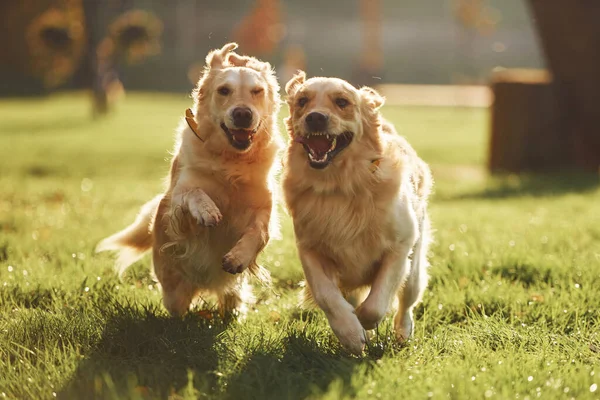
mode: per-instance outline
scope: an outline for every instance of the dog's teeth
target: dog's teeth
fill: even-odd
[[[322,162],[326,161],[327,157],[327,155],[325,155],[321,158],[317,158],[316,154],[309,153],[309,159],[313,162]]]
[[[331,151],[335,149],[337,140],[337,137],[334,137],[330,148],[329,151]]]

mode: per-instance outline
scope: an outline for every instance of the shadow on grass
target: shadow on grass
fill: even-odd
[[[333,384],[337,395],[354,396],[354,390],[350,384],[353,376],[358,368],[371,368],[374,364],[372,359],[360,359],[321,348],[311,339],[300,335],[287,337],[283,343],[283,351],[264,352],[258,351],[251,355],[241,370],[231,377],[228,382],[225,399],[303,399],[317,397],[328,390]]]
[[[94,307],[109,307],[110,317],[98,340],[80,362],[76,370],[56,397],[63,399],[168,398],[175,398],[183,392],[193,397],[240,399],[307,399],[331,391],[335,394],[351,396],[355,394],[352,382],[353,377],[369,371],[376,365],[375,360],[385,353],[385,344],[368,349],[366,358],[356,358],[340,350],[337,340],[327,333],[323,335],[308,315],[306,329],[299,331],[282,330],[279,337],[266,336],[270,342],[264,343],[260,333],[248,341],[243,354],[239,354],[222,334],[230,325],[217,319],[206,319],[194,312],[183,319],[170,318],[153,308],[108,303],[104,300]],[[234,368],[224,372],[222,368]]]
[[[343,350],[329,327],[323,330],[323,314],[315,310],[297,310],[291,314],[294,320],[304,322],[304,328],[283,331],[281,340],[277,346],[260,347],[249,356],[244,364],[228,379],[224,397],[228,399],[307,399],[320,398],[326,393],[328,398],[355,397],[356,389],[352,381],[366,375],[377,365],[376,360],[387,354],[392,346],[397,350],[401,347],[390,337],[391,325],[377,332],[382,335],[368,343],[364,357],[355,357]]]
[[[572,193],[584,193],[593,191],[600,187],[600,179],[598,174],[566,173],[559,174],[536,174],[500,176],[491,178],[484,189],[479,191],[467,193],[462,193],[446,198],[448,200],[479,199],[502,199],[516,197],[540,197],[557,196]]]
[[[103,331],[99,341],[80,364],[68,383],[62,388],[57,397],[65,399],[86,398],[84,399],[128,398],[135,394],[141,398],[164,398],[186,386],[192,378],[194,386],[210,391],[216,389],[217,378],[215,374],[218,364],[218,357],[213,347],[218,335],[225,330],[227,323],[204,318],[196,314],[191,314],[182,319],[172,318],[152,308],[143,308],[112,303],[110,307],[112,316]],[[194,378],[187,371],[194,370]],[[107,307],[105,303],[97,307]]]

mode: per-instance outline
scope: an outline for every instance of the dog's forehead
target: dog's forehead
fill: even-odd
[[[305,82],[304,87],[305,90],[318,93],[353,93],[357,90],[347,82],[341,79],[335,78],[311,78]]]
[[[249,68],[241,67],[235,67],[231,68],[228,68],[222,71],[219,77],[219,84],[228,84],[232,86],[257,86],[261,85],[264,79],[262,77],[259,72]]]

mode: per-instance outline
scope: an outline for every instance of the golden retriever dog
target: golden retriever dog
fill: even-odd
[[[404,138],[397,135],[392,125],[383,120],[379,110],[385,100],[374,90],[367,87],[357,89],[345,81],[334,78],[313,78],[306,80],[305,72],[299,72],[286,85],[290,115],[286,122],[290,140],[284,160],[283,181],[283,195],[293,223],[300,258],[306,279],[305,300],[314,301],[324,311],[332,329],[344,347],[356,354],[362,353],[366,340],[366,330],[374,329],[382,320],[397,298],[399,309],[393,321],[397,340],[406,340],[413,332],[413,309],[420,300],[427,284],[427,253],[430,240],[430,230],[427,212],[427,201],[432,185],[430,170]]]
[[[133,224],[101,242],[96,250],[118,250],[117,266],[122,271],[152,248],[154,270],[162,289],[164,307],[174,316],[184,315],[197,295],[216,295],[220,312],[224,314],[240,308],[251,299],[246,270],[263,279],[268,279],[268,272],[256,264],[257,256],[267,243],[274,225],[271,216],[274,205],[271,181],[275,158],[281,143],[277,120],[280,103],[279,87],[270,64],[232,52],[238,45],[232,42],[207,54],[205,70],[193,94],[195,107],[188,109],[179,130],[166,191],[143,206],[139,215]]]

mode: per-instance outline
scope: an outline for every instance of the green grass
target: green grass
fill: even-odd
[[[272,243],[261,259],[275,277],[273,289],[258,288],[260,301],[244,322],[209,320],[197,311],[180,320],[166,316],[146,258],[130,270],[122,282],[115,276],[110,256],[92,253],[98,240],[130,223],[141,205],[161,189],[176,124],[190,101],[183,95],[130,94],[106,120],[89,120],[88,98],[72,93],[38,100],[0,100],[0,397],[25,399],[62,398],[229,398],[233,399],[444,398],[592,399],[600,397],[600,364],[600,192],[597,178],[572,175],[487,178],[484,169],[488,116],[483,109],[387,108],[383,112],[405,134],[433,169],[438,184],[430,206],[436,239],[431,251],[431,281],[422,305],[417,308],[416,337],[403,347],[392,342],[390,317],[380,327],[363,359],[347,355],[333,336],[322,313],[301,311],[295,306],[302,275],[288,218],[283,218],[284,240]]]

